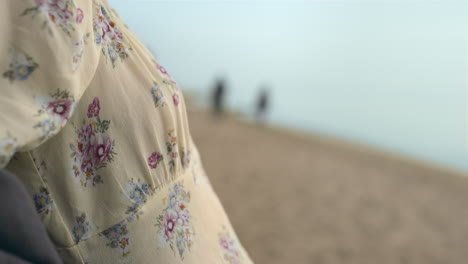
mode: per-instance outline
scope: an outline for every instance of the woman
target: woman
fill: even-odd
[[[4,40],[0,45],[1,70],[4,76],[0,81],[0,165],[20,177],[34,201],[37,210],[64,263],[252,263],[240,244],[219,201],[203,171],[197,150],[190,136],[182,93],[174,79],[150,54],[129,30],[107,3],[96,0],[36,0],[2,2],[0,31]]]

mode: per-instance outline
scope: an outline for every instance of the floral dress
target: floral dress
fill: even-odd
[[[176,81],[148,52],[107,3],[96,0],[7,0],[1,3],[0,14],[2,40],[0,44],[0,166],[15,173],[24,183],[51,238],[65,263],[229,263],[233,264],[252,263],[236,236],[226,215],[203,170],[199,155],[190,135],[183,95]]]

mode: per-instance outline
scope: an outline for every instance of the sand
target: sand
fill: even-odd
[[[189,107],[189,115],[192,134],[201,154],[205,168],[244,246],[257,264],[310,264],[332,263],[379,264],[411,263],[432,264],[468,263],[468,176],[445,169],[435,167],[361,146],[320,136],[295,133],[284,130],[257,126],[232,117],[217,122],[203,109]]]

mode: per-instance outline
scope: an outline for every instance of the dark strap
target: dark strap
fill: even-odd
[[[10,262],[13,263],[28,263],[53,264],[62,263],[53,245],[48,236],[44,226],[37,214],[31,198],[27,193],[21,182],[12,174],[4,170],[0,170],[0,248],[7,257],[21,259],[26,262]]]

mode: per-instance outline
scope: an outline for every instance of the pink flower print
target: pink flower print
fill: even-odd
[[[80,173],[79,168],[75,165],[74,164],[73,169],[75,177],[79,175]]]
[[[100,183],[104,183],[97,171],[102,168],[106,167],[108,163],[112,162],[116,154],[114,151],[115,143],[106,132],[109,128],[110,120],[101,120],[99,116],[100,110],[99,98],[95,97],[88,107],[87,117],[90,118],[87,122],[83,121],[84,125],[79,129],[75,128],[77,135],[76,143],[70,144],[71,151],[73,151],[71,156],[73,159],[73,170],[76,177],[79,177],[80,184],[85,188],[90,181],[93,186]],[[80,167],[80,171],[76,171],[76,167]]]
[[[179,202],[177,206],[176,207],[176,211],[178,215],[178,224],[181,226],[185,226],[189,224],[190,217],[190,213],[183,202]]]
[[[92,164],[90,159],[86,159],[88,160],[83,160],[81,163],[80,167],[82,172],[86,173],[90,172],[92,168]]]
[[[193,227],[190,222],[190,212],[187,207],[190,201],[190,193],[185,191],[181,182],[173,185],[167,196],[162,200],[165,207],[157,218],[158,236],[162,244],[169,246],[174,253],[178,253],[182,260],[185,251],[191,247],[194,242],[193,238],[195,234],[193,231]]]
[[[48,112],[52,114],[57,115],[63,120],[67,120],[70,116],[71,112],[71,107],[73,103],[71,100],[63,99],[58,99],[60,100],[53,101],[47,104],[46,108]]]
[[[230,248],[229,244],[228,239],[227,237],[221,237],[220,239],[220,243],[222,247],[226,250],[229,250]]]
[[[176,93],[174,93],[173,98],[174,105],[178,106],[179,102],[179,95]]]
[[[175,232],[175,228],[178,220],[178,215],[175,211],[171,210],[167,210],[164,216],[164,231],[165,237],[167,241],[171,240],[173,237]]]
[[[148,165],[149,167],[154,169],[157,168],[159,162],[163,159],[162,155],[158,152],[153,152],[149,158],[148,156]]]
[[[92,100],[94,101],[90,104],[89,103],[87,117],[90,118],[98,116],[100,111],[100,104],[99,99],[100,98],[96,97]]]
[[[120,30],[118,26],[115,22],[111,20],[106,9],[102,6],[98,6],[96,10],[96,17],[95,15],[93,30],[94,28],[95,40],[96,44],[101,45],[103,53],[110,58],[111,62],[114,67],[118,57],[123,59],[128,57],[128,50],[132,49],[125,43],[123,34]]]
[[[219,240],[219,242],[221,246],[224,250],[226,259],[228,259],[230,264],[239,264],[240,262],[240,252],[238,248],[235,240],[233,239],[228,235],[222,235]]]
[[[81,8],[77,8],[77,12],[76,21],[77,23],[81,23],[84,17],[84,13],[82,9]]]
[[[89,158],[92,149],[95,141],[96,136],[94,132],[91,124],[89,124],[78,131],[78,139],[77,148],[81,158],[85,159]]]
[[[42,21],[43,26],[47,26],[51,24],[55,25],[63,30],[66,34],[71,35],[70,33],[75,30],[74,23],[76,18],[78,23],[77,10],[73,0],[30,0],[35,3],[35,6],[28,8],[23,11],[23,15],[31,14],[33,18],[40,13],[45,15],[40,17],[45,19],[45,21]]]
[[[59,0],[51,0],[48,2],[49,6],[48,12],[49,18],[53,23],[60,25],[66,25],[71,17],[73,17],[73,9],[69,7],[72,4]]]
[[[113,148],[113,144],[111,139],[106,135],[100,134],[98,134],[96,142],[94,148],[93,162],[95,167],[99,168],[106,160],[111,153]]]
[[[158,64],[157,63],[157,67],[159,71],[165,75],[170,76],[170,75],[167,71],[162,65]]]

